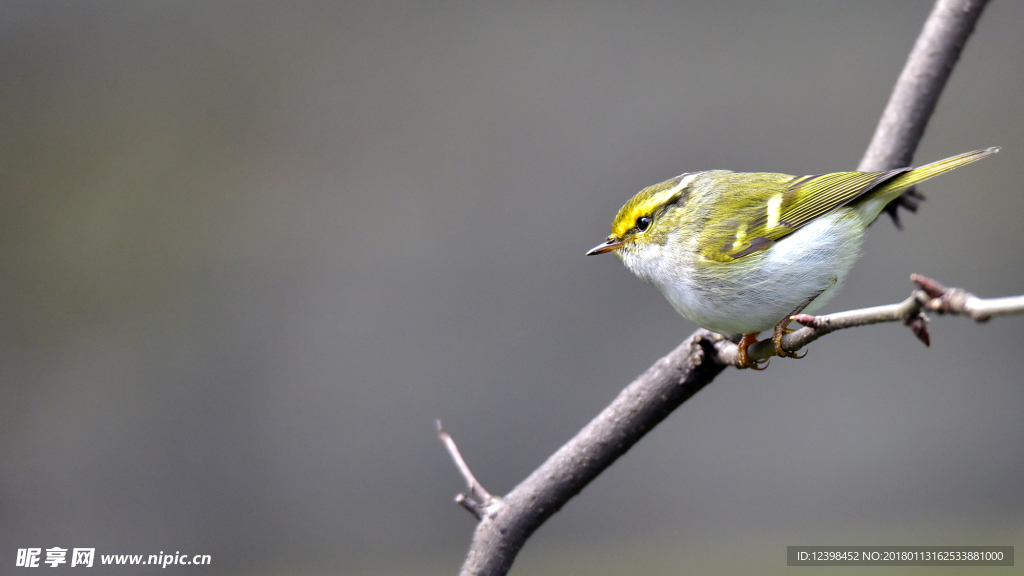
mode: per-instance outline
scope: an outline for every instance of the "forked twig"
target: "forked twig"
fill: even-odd
[[[440,420],[436,420],[436,427],[440,438],[467,484],[469,495],[459,494],[455,497],[455,501],[471,512],[478,519],[482,519],[486,513],[487,509],[500,501],[483,488],[472,473],[451,437],[444,429]],[[474,495],[481,501],[473,500]]]

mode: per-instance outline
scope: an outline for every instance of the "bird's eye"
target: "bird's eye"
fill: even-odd
[[[643,231],[647,230],[651,223],[651,218],[648,216],[642,216],[636,219],[636,227],[639,231],[643,232]]]

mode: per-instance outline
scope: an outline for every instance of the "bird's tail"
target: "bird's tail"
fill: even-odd
[[[874,220],[885,206],[909,188],[919,183],[946,172],[976,161],[996,153],[1000,150],[999,146],[972,151],[898,173],[891,178],[879,184],[871,193],[871,197],[859,207],[862,219],[867,224]]]

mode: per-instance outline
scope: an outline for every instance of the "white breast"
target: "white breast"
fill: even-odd
[[[704,328],[721,333],[755,333],[770,329],[785,317],[801,309],[809,313],[819,308],[834,294],[857,257],[863,234],[863,226],[858,215],[852,209],[842,209],[820,218],[782,239],[766,250],[728,263],[704,261],[703,266],[690,268],[674,265],[681,259],[668,257],[673,250],[686,250],[680,243],[671,241],[660,247],[657,256],[633,271],[657,286],[680,314]]]

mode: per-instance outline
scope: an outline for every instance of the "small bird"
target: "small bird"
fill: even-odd
[[[799,177],[774,173],[742,173],[720,170],[686,173],[640,191],[619,210],[607,240],[587,252],[587,256],[614,251],[630,271],[658,288],[680,314],[705,329],[722,334],[743,334],[739,344],[739,366],[763,369],[768,360],[751,361],[746,349],[757,340],[757,333],[774,328],[772,339],[777,356],[799,357],[780,345],[793,315],[817,310],[835,293],[858,256],[865,230],[888,204],[919,182],[999,152],[998,147],[959,154],[918,168],[902,168],[881,172],[844,172]]]

